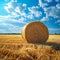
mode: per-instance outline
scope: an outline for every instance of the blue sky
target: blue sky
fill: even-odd
[[[48,27],[49,33],[53,34],[54,33],[60,33],[60,0],[1,0],[0,3],[0,33],[21,33],[21,29],[22,31],[23,26],[30,22],[35,21],[37,20],[42,22]]]

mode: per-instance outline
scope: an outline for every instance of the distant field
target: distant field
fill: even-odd
[[[26,43],[26,40],[23,39],[21,35],[0,35],[0,43]],[[60,35],[49,35],[49,37],[47,41],[47,42],[51,42],[60,43]]]
[[[22,43],[26,43],[26,40],[22,39],[22,36],[20,35],[0,35],[0,43],[20,43],[18,44]]]
[[[60,35],[49,35],[49,37],[47,41],[47,42],[51,42],[55,43],[60,44]]]
[[[51,46],[47,44],[48,45],[42,44],[37,44],[27,43],[27,41],[23,39],[21,35],[0,35],[0,60],[60,60],[60,49],[57,50]],[[49,37],[47,41],[47,43],[53,43],[51,44],[55,43],[60,44],[60,35],[49,35]],[[59,44],[59,47],[56,45],[58,49],[60,46]]]

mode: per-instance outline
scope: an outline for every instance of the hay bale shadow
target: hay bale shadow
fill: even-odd
[[[54,48],[56,50],[60,50],[60,44],[59,44],[52,42],[48,42],[44,43],[40,43],[40,44],[45,45],[52,46],[52,48]]]
[[[51,45],[54,49],[59,50],[60,50],[60,44],[55,43],[51,42],[49,42],[45,44]]]

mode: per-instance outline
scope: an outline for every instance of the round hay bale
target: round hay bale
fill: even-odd
[[[43,43],[47,41],[45,40],[47,40],[49,35],[47,27],[41,22],[37,21],[33,22],[32,22],[24,26],[23,30],[22,31],[22,37],[26,40],[28,41],[26,42],[33,43]]]

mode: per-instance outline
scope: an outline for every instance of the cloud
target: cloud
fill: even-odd
[[[60,25],[60,20],[57,20],[55,23],[59,25]]]
[[[0,22],[1,24],[0,24],[0,28],[1,26],[4,26],[5,29],[5,32],[6,32],[6,28],[8,32],[11,32],[12,33],[12,32],[20,32],[21,29],[23,28],[21,27],[22,25],[26,24],[28,19],[29,21],[35,18],[34,17],[36,17],[39,18],[42,15],[42,12],[38,10],[40,8],[38,6],[27,7],[27,4],[24,3],[23,4],[17,2],[17,0],[12,0],[6,4],[4,7],[7,13],[9,14],[5,16],[0,16]],[[20,25],[18,25],[19,23]],[[13,23],[15,23],[13,24]],[[26,12],[27,11],[27,12]],[[15,25],[14,25],[15,24]],[[3,31],[2,31],[3,32]]]
[[[57,9],[60,9],[60,4],[58,4],[56,5]]]
[[[18,3],[14,1],[13,2],[9,2],[8,5],[7,3],[5,7],[4,5],[5,10],[11,15],[14,15],[11,13],[15,13],[17,15],[21,15],[26,8],[27,5],[23,3],[23,4]]]
[[[31,6],[33,7],[29,7],[28,9],[30,13],[36,17],[40,17],[42,14],[42,12],[37,10],[39,9],[38,8],[40,7],[36,6]]]
[[[1,16],[0,14],[0,22],[4,22],[10,18],[9,14],[8,16]]]
[[[60,28],[49,28],[49,30],[56,31],[60,31]]]
[[[25,22],[26,18],[26,13],[24,12],[27,5],[25,3],[21,4],[16,2],[16,0],[13,0],[11,1],[4,6],[4,7],[6,11],[7,13],[8,11],[9,18],[7,19],[12,21],[10,22],[19,22],[17,23],[21,22],[19,23]]]
[[[18,6],[15,8],[15,12],[19,13],[20,15],[20,10]]]
[[[44,7],[48,6],[47,2],[45,3],[41,0],[39,0],[39,3],[40,7],[44,8]]]
[[[15,18],[21,17],[25,17],[23,18],[27,20],[28,19],[34,19],[34,17],[38,18],[43,15],[41,14],[43,13],[39,10],[39,6],[37,6],[27,7],[27,4],[23,3],[23,4],[15,2],[14,0],[13,2],[9,2],[8,5],[7,3],[5,7],[4,7],[6,11],[7,11],[9,15],[13,16]],[[27,14],[26,12],[27,10]],[[21,18],[19,18],[19,19],[20,19]]]
[[[55,18],[60,18],[60,12],[59,14],[60,9],[59,9],[55,7],[51,7],[47,8],[45,12],[47,16],[51,16]]]
[[[49,18],[48,17],[44,17],[39,21],[43,21],[41,22],[45,21],[49,21]]]
[[[48,30],[50,31],[48,32],[54,34],[57,33],[59,34],[60,32],[60,28],[49,28]]]
[[[32,19],[34,18],[33,14],[29,13],[26,17],[26,18],[31,19]]]
[[[45,19],[44,22],[45,21],[47,20],[45,18],[47,17],[48,18],[50,16],[54,18],[60,18],[60,12],[59,14],[60,10],[60,4],[58,3],[54,5],[52,4],[53,0],[44,0],[44,2],[41,0],[39,0],[39,4],[41,8],[42,7],[44,11],[44,13],[47,15],[45,16],[46,17],[41,20]],[[50,6],[50,4],[51,4],[51,5]]]
[[[9,2],[5,7],[4,5],[5,10],[9,13],[13,10],[12,3],[13,2]]]
[[[25,19],[26,18],[22,17],[17,20],[18,19],[14,18],[14,16],[11,16],[10,15],[6,16],[0,16],[0,23],[6,22],[5,23],[7,22],[12,23],[10,22],[15,23],[24,23],[25,25],[26,21],[25,23]]]
[[[26,7],[28,5],[24,3],[23,6]]]
[[[12,33],[21,33],[22,27],[10,24],[7,25],[11,26],[7,29]]]
[[[18,3],[17,0],[12,0],[6,4],[4,7],[7,13],[9,14],[5,16],[0,16],[0,23],[3,23],[3,24],[0,24],[2,26],[4,25],[6,28],[8,25],[10,28],[7,29],[12,32],[13,31],[14,32],[14,29],[15,29],[15,31],[19,32],[17,30],[21,28],[21,26],[19,25],[17,26],[17,24],[21,24],[22,25],[22,24],[26,24],[28,20],[31,21],[31,20],[34,20],[34,18],[40,18],[43,14],[42,14],[42,11],[40,11],[40,6],[32,6],[32,7],[28,7],[27,4],[24,3],[22,4],[22,3]],[[44,7],[45,10],[44,11],[46,13],[46,15],[48,15],[49,16],[50,15],[48,11],[50,10],[45,8],[45,6],[47,6],[49,4],[45,3],[44,4],[42,2],[40,2],[41,3],[41,7]],[[47,19],[48,20],[48,17],[47,16],[41,20],[43,21]],[[45,0],[49,2],[51,2],[51,0]],[[16,24],[14,25],[14,24]],[[20,26],[20,28],[19,27]],[[14,24],[13,24],[14,23]],[[17,29],[16,29],[17,28]]]
[[[60,20],[57,20],[56,23],[60,23]]]
[[[0,33],[5,33],[7,31],[4,29],[0,29]]]
[[[21,33],[22,27],[14,25],[10,23],[1,23],[0,26],[4,27],[3,29],[2,28],[0,28],[0,31],[1,33]],[[5,28],[5,29],[4,28]]]
[[[14,27],[14,25],[10,23],[1,23],[0,26],[9,27]]]
[[[13,17],[14,16],[9,15],[7,16],[0,16],[0,33],[21,33],[22,27],[22,25],[26,24],[24,17],[22,17],[19,19],[18,20]],[[18,24],[20,25],[17,25]]]

